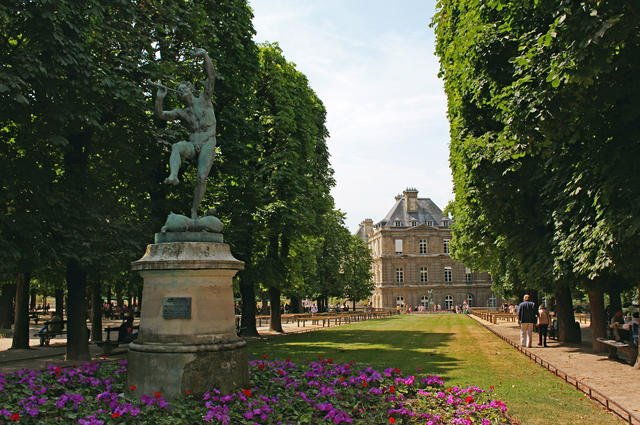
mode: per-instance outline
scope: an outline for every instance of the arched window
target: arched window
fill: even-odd
[[[403,307],[405,303],[404,301],[404,297],[403,296],[400,296],[396,297],[396,304],[397,306],[401,306]]]
[[[453,298],[451,295],[447,295],[446,297],[445,295],[445,310],[451,310],[451,309],[453,305]]]
[[[467,294],[466,300],[469,307],[472,307],[473,305],[473,295],[471,294]]]
[[[496,307],[497,305],[497,299],[495,295],[496,294],[491,293],[487,301],[488,307]]]
[[[429,300],[428,296],[422,296],[421,298],[421,302],[420,302],[423,307],[428,308],[429,304]]]

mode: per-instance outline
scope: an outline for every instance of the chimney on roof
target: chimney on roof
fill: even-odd
[[[395,201],[397,201],[403,199],[403,195],[399,194],[398,194],[394,196]]]
[[[414,213],[418,211],[417,196],[418,190],[414,188],[407,188],[403,193],[405,200],[405,208],[407,213]]]
[[[361,224],[363,226],[364,232],[367,238],[373,233],[373,220],[370,218],[365,218]]]

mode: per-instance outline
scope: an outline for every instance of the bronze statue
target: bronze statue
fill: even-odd
[[[197,169],[197,176],[191,213],[191,219],[196,220],[198,216],[198,209],[205,193],[207,179],[215,157],[216,139],[216,120],[213,105],[211,99],[214,91],[215,75],[213,64],[206,50],[199,48],[193,50],[192,54],[203,58],[208,78],[205,82],[205,87],[197,97],[193,85],[189,82],[182,82],[177,86],[176,91],[186,107],[169,111],[163,111],[163,104],[168,88],[156,83],[158,87],[155,108],[156,116],[167,121],[180,120],[191,132],[188,141],[180,141],[173,144],[170,157],[170,173],[164,182],[168,184],[176,185],[180,182],[177,177],[183,161],[190,159],[196,161]]]

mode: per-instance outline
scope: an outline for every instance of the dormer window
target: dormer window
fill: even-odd
[[[396,220],[395,223],[395,227],[401,227],[401,222],[400,220]]]
[[[445,227],[449,227],[449,220],[443,220],[442,222],[442,226]]]
[[[429,220],[426,222],[427,226],[433,226],[434,224],[435,223],[431,220]]]
[[[411,221],[411,226],[413,227],[417,226],[417,221]]]

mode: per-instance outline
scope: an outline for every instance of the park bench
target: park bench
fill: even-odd
[[[37,325],[40,319],[39,317],[42,315],[48,314],[47,313],[39,311],[32,311],[30,312],[29,313],[29,319],[35,321],[33,322]]]
[[[44,332],[39,331],[33,335],[40,338],[40,346],[49,346],[51,338],[61,335],[65,335],[67,331],[66,331],[65,327],[66,321],[60,321],[54,322],[48,321],[43,324],[49,328],[53,324],[59,324],[61,329],[53,330],[48,330]]]
[[[99,342],[96,344],[103,349],[103,355],[108,355],[112,353],[114,349],[118,347],[124,341],[120,341],[118,337],[114,340],[111,339],[111,332],[115,332],[117,336],[121,326],[112,326],[110,327],[105,327],[104,330],[107,334],[107,338],[105,341]],[[135,330],[139,330],[139,324],[132,327]]]
[[[609,352],[608,359],[618,360],[617,351],[619,350],[627,354],[629,358],[628,363],[633,366],[636,361],[638,353],[638,347],[632,343],[628,343],[600,337],[596,339],[601,343],[607,345],[607,347]]]

